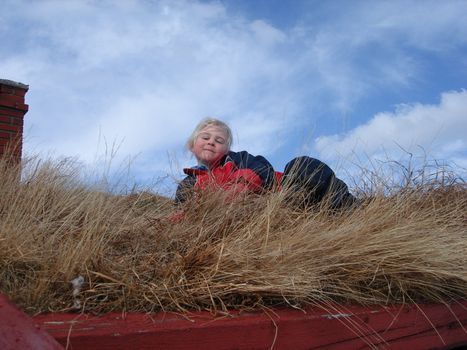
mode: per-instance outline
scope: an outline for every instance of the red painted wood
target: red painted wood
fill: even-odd
[[[83,349],[254,349],[282,349],[353,349],[368,348],[370,343],[380,348],[401,349],[446,349],[467,344],[467,301],[446,306],[441,304],[404,307],[353,307],[335,306],[335,310],[331,312],[316,308],[308,308],[303,311],[290,309],[275,309],[268,312],[244,313],[232,312],[222,317],[203,312],[183,316],[172,313],[144,314],[132,313],[127,314],[111,313],[99,317],[87,315],[59,314],[39,315],[34,318],[64,346],[68,341],[74,348]]]
[[[0,293],[0,349],[5,350],[28,350],[32,349],[51,350],[58,350],[63,348],[52,336],[37,325],[36,325],[32,319],[13,305],[5,296]]]

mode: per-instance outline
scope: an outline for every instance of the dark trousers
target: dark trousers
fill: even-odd
[[[308,207],[320,203],[325,197],[328,201],[331,208],[339,208],[353,204],[356,198],[348,191],[348,186],[341,180],[336,177],[335,174],[329,166],[319,160],[305,156],[292,159],[285,167],[283,176],[281,182],[282,187],[288,191],[287,199],[300,207]]]

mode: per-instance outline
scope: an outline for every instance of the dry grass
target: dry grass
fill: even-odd
[[[297,307],[307,304],[339,303],[382,304],[439,301],[467,298],[467,188],[462,181],[439,180],[410,183],[382,194],[374,188],[360,192],[361,204],[350,210],[333,212],[324,205],[304,211],[295,210],[284,203],[284,193],[274,193],[227,204],[221,193],[205,195],[184,205],[184,219],[174,223],[167,218],[178,209],[167,199],[145,192],[124,196],[96,190],[78,180],[77,171],[67,162],[25,161],[22,181],[18,180],[19,169],[0,159],[0,289],[30,313],[76,310],[98,312],[113,310],[135,311],[184,310],[248,308],[285,304]],[[82,288],[74,293],[70,281],[78,276],[84,276]]]

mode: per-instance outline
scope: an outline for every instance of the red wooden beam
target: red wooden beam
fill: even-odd
[[[396,349],[448,349],[467,345],[467,300],[449,305],[437,304],[409,306],[378,307],[334,306],[332,312],[328,306],[327,311],[317,307],[298,310],[284,308],[250,313],[242,312],[231,312],[223,316],[215,316],[207,312],[202,312],[185,315],[170,313],[147,314],[135,313],[110,313],[99,317],[82,314],[52,314],[35,316],[35,321],[54,336],[63,345],[71,345],[73,349],[91,350],[122,349],[272,349],[358,349],[372,347]]]
[[[33,319],[15,307],[5,296],[0,293],[0,349],[5,350],[29,350],[33,349],[50,350],[58,350],[63,348],[52,336],[41,328],[41,327],[34,323]]]

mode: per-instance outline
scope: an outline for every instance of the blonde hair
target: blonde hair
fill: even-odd
[[[229,151],[231,147],[233,139],[232,132],[229,126],[224,122],[220,120],[213,118],[208,117],[201,120],[196,127],[188,139],[186,146],[188,150],[191,150],[197,137],[203,129],[209,126],[215,126],[219,127],[225,131],[226,135],[226,141],[227,151]]]

